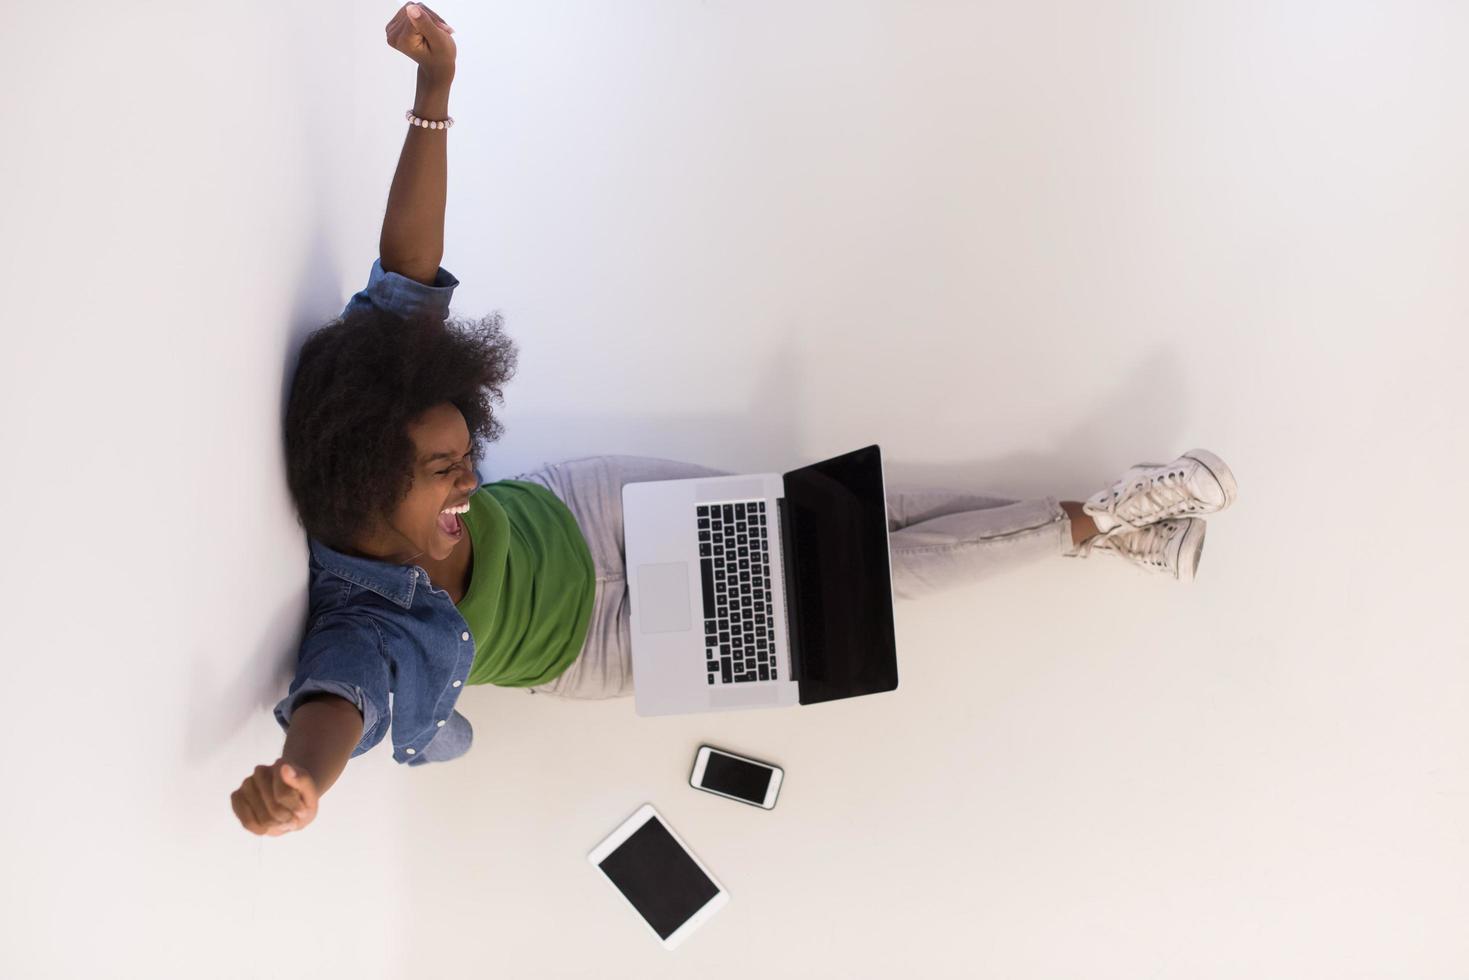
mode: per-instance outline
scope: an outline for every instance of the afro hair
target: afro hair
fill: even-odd
[[[416,451],[406,427],[430,408],[448,401],[460,410],[476,445],[497,440],[504,429],[491,410],[491,400],[503,400],[503,385],[514,376],[517,354],[513,341],[503,333],[503,319],[498,312],[475,322],[428,312],[408,318],[366,307],[317,329],[304,341],[293,378],[285,416],[284,434],[287,481],[300,524],[309,536],[336,550],[351,550],[359,537],[390,516],[412,487]]]

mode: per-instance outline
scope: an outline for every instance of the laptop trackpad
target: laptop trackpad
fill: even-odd
[[[668,563],[639,565],[638,570],[640,633],[658,633],[676,631],[687,631],[691,628],[688,562],[672,562]]]

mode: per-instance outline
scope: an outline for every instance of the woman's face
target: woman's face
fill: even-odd
[[[442,513],[450,507],[460,509],[480,484],[475,469],[475,447],[461,412],[449,402],[431,408],[406,428],[415,446],[415,466],[412,484],[406,497],[399,504],[388,523],[359,544],[362,554],[398,564],[437,562],[447,559],[468,535],[460,518]]]

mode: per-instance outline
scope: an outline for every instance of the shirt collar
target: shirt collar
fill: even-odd
[[[410,608],[420,572],[416,567],[348,555],[337,551],[308,536],[309,549],[316,560],[325,570],[343,579],[370,590],[405,608]]]

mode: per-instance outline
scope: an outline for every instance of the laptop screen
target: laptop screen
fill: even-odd
[[[790,621],[801,705],[892,690],[897,686],[896,651],[885,492],[879,446],[875,445],[785,473],[782,513]]]

